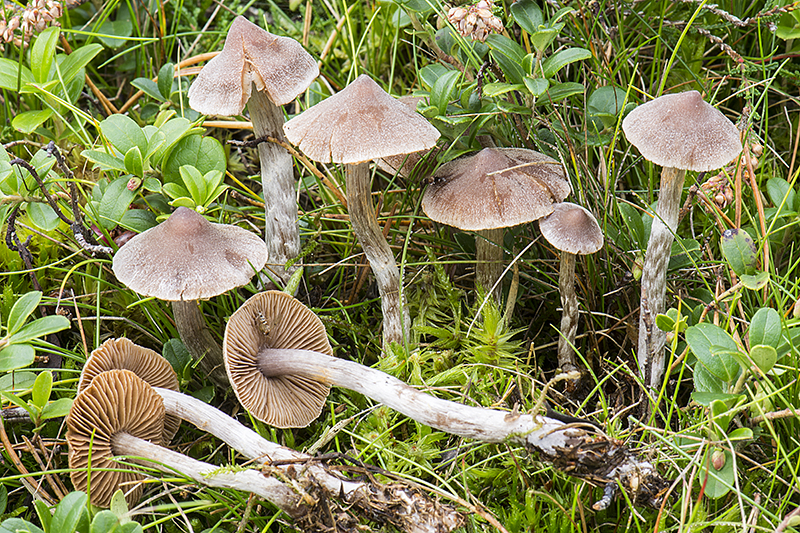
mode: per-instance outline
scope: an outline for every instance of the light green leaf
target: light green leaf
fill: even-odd
[[[59,67],[62,79],[67,85],[82,72],[80,71],[103,49],[102,45],[96,43],[83,46],[75,50],[70,54],[64,58]]]
[[[688,344],[700,363],[713,375],[725,382],[731,381],[730,376],[739,369],[738,364],[729,355],[719,353],[723,350],[732,351],[738,351],[738,346],[732,337],[720,327],[707,323],[703,323],[687,328],[685,336]],[[707,390],[703,392],[717,392]],[[734,365],[736,370],[731,370]],[[698,368],[695,367],[695,374]]]
[[[769,272],[764,271],[755,275],[741,274],[740,279],[744,287],[750,290],[758,291],[764,288],[768,284],[770,277]]]
[[[157,83],[148,78],[142,77],[134,79],[131,83],[131,85],[144,92],[145,94],[158,101],[164,101],[164,97],[160,94],[159,89]]]
[[[729,265],[734,272],[740,276],[743,274],[754,274],[757,261],[757,250],[754,242],[747,232],[739,228],[726,229],[721,236],[721,250]]]
[[[33,364],[35,357],[35,350],[28,344],[11,344],[0,350],[0,372],[7,372],[18,369],[27,367]]]
[[[27,67],[23,65],[21,71],[17,62],[11,60],[6,58],[0,58],[0,88],[16,92],[18,87],[18,82],[20,88],[35,81],[32,72]]]
[[[50,531],[62,533],[71,533],[75,532],[82,515],[88,513],[87,506],[88,497],[84,492],[75,491],[66,495],[57,506],[52,518]]]
[[[127,172],[142,179],[144,175],[144,162],[142,153],[137,146],[133,146],[125,155],[124,163]]]
[[[43,84],[50,79],[50,73],[55,57],[57,44],[60,33],[60,29],[55,26],[51,26],[40,33],[36,38],[30,52],[30,62],[32,69],[32,73],[36,82]]]
[[[100,128],[103,134],[113,146],[123,154],[126,154],[132,147],[138,147],[141,153],[146,153],[148,143],[143,131],[135,121],[126,115],[114,114],[103,120],[100,124]]]
[[[19,331],[38,306],[41,300],[42,293],[38,291],[31,291],[21,296],[13,305],[8,317],[7,326],[7,335],[12,335]]]
[[[11,123],[13,128],[20,132],[27,134],[31,134],[46,121],[53,116],[54,112],[49,108],[45,108],[47,109],[26,111],[18,114],[13,118]]]
[[[52,388],[53,376],[51,372],[46,370],[38,374],[32,390],[32,403],[41,410],[49,401]]]
[[[40,417],[43,420],[47,420],[55,418],[64,417],[68,414],[74,400],[70,398],[61,398],[47,404],[42,410]]]
[[[124,160],[120,158],[102,151],[92,150],[85,150],[80,154],[89,161],[98,165],[104,170],[113,170],[122,172],[126,171]]]
[[[183,187],[176,183],[171,182],[165,183],[162,187],[162,192],[166,193],[170,197],[174,199],[185,197],[190,197],[189,192]]]
[[[707,475],[707,479],[705,482],[705,493],[708,498],[717,499],[726,495],[734,484],[735,478],[734,462],[735,458],[729,450],[724,450],[725,460],[724,466],[719,470],[715,470],[708,460],[706,465],[700,472],[699,484],[703,482],[703,478]]]
[[[547,58],[543,63],[542,67],[546,78],[551,78],[560,70],[567,65],[574,62],[590,59],[592,55],[590,51],[582,48],[568,48],[559,51]]]
[[[17,518],[10,518],[0,523],[0,533],[44,533],[41,529],[27,521]]]
[[[37,319],[24,327],[10,338],[10,342],[15,343],[21,343],[66,329],[70,327],[70,322],[66,317],[59,315],[50,315]]]
[[[760,370],[765,373],[769,372],[773,367],[777,361],[778,358],[777,351],[773,346],[760,344],[752,346],[751,345],[750,356],[753,361]]]
[[[193,165],[184,165],[180,167],[179,171],[183,182],[192,199],[194,200],[196,204],[203,204],[206,194],[206,185],[203,174],[201,174]]]
[[[767,345],[777,348],[781,343],[782,338],[781,329],[781,321],[779,313],[774,309],[765,307],[758,310],[752,317],[749,332],[749,339],[751,346],[760,344]]]
[[[44,231],[53,231],[59,226],[60,220],[58,216],[49,204],[35,202],[37,203],[30,203],[27,208],[27,211],[32,221],[36,226]]]
[[[180,167],[184,165],[194,166],[202,175],[214,169],[223,172],[226,168],[226,159],[224,150],[220,142],[216,138],[196,135],[190,135],[177,142],[162,164],[162,169],[165,182],[181,183]]]
[[[532,95],[537,98],[543,94],[548,90],[550,85],[547,79],[541,78],[533,78],[530,76],[526,76],[524,80],[525,86]]]
[[[122,177],[111,182],[107,187],[100,202],[98,212],[100,219],[99,221],[104,228],[111,229],[117,226],[135,197],[135,193],[127,188],[128,178]]]

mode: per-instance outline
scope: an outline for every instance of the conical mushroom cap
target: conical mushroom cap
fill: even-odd
[[[148,384],[128,370],[113,370],[99,374],[84,391],[77,396],[66,419],[67,429],[66,437],[69,448],[69,464],[72,482],[76,489],[86,491],[88,487],[87,470],[91,456],[91,504],[107,508],[115,491],[121,488],[126,494],[126,499],[129,505],[137,503],[143,492],[142,481],[144,475],[132,470],[125,472],[105,470],[110,469],[118,470],[128,467],[114,460],[113,437],[119,433],[126,433],[161,446],[165,411],[162,399]]]
[[[552,213],[539,221],[540,230],[545,239],[559,250],[578,255],[583,255],[595,253],[603,246],[604,238],[602,231],[597,221],[590,211],[579,205],[567,202],[563,202],[555,205]]]
[[[169,301],[192,300],[212,297],[247,283],[257,271],[265,266],[267,253],[264,241],[258,236],[244,229],[230,225],[211,223],[194,211],[185,207],[179,207],[166,221],[134,237],[115,254],[112,268],[118,280],[137,293]]]
[[[644,158],[660,166],[700,172],[721,168],[734,159],[742,150],[739,132],[735,125],[718,110],[703,100],[699,92],[689,91],[681,93],[664,95],[637,107],[626,116],[622,123],[622,128],[629,142],[638,148]]]
[[[408,154],[401,154],[384,157],[376,160],[376,164],[380,169],[389,174],[396,174],[404,178],[408,178],[420,162],[428,153],[432,152],[436,153],[436,147],[431,149],[415,152]],[[436,164],[436,160],[434,156],[429,156],[424,164],[418,171],[417,175],[421,178],[425,179],[429,176]],[[397,99],[411,110],[416,112],[418,102],[425,99],[425,97],[411,96],[404,96]]]
[[[189,104],[192,109],[207,115],[239,115],[250,97],[252,84],[260,91],[264,91],[272,102],[278,106],[287,104],[308,88],[319,73],[317,64],[298,42],[290,38],[273,35],[239,15],[231,25],[222,51],[203,68],[189,89]]]
[[[531,150],[510,148],[485,148],[476,154],[460,158],[441,166],[434,175],[434,182],[428,186],[423,198],[422,207],[428,217],[438,222],[466,230],[482,230],[509,227],[539,219],[551,213],[554,204],[563,200],[571,191],[561,162]]]
[[[432,148],[441,134],[424,118],[406,105],[391,97],[366,75],[362,75],[344,89],[319,103],[284,124],[285,137],[310,158],[319,162],[353,164],[400,154],[407,154]]]
[[[332,355],[332,349],[328,341],[324,325],[314,313],[294,298],[280,291],[265,291],[250,298],[230,317],[224,334],[223,351],[226,370],[235,393],[241,404],[256,418],[270,425],[283,428],[308,426],[319,415],[329,392],[329,386],[308,378],[288,375],[268,377],[261,371],[261,366],[268,363],[268,355],[263,354],[265,349],[304,349]]]
[[[174,370],[167,360],[156,352],[136,344],[126,338],[119,338],[107,340],[90,355],[83,368],[78,385],[78,393],[86,389],[98,374],[112,370],[129,370],[142,379],[152,387],[159,387],[179,392],[179,383]],[[162,441],[165,445],[170,442],[176,433],[181,423],[181,418],[166,414],[164,424],[164,431]]]

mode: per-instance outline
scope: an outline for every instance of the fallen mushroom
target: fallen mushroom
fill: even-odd
[[[199,361],[204,372],[218,387],[228,387],[228,380],[224,371],[221,349],[207,328],[198,304],[199,299],[212,297],[249,282],[253,275],[264,266],[266,259],[266,247],[263,241],[253,233],[235,226],[211,223],[194,211],[180,206],[166,221],[134,237],[114,255],[112,268],[119,281],[140,294],[171,301],[179,335],[194,359]]]
[[[485,148],[476,154],[460,158],[441,166],[434,174],[433,181],[426,189],[422,202],[423,211],[433,220],[464,230],[477,231],[479,235],[476,239],[476,283],[488,292],[494,287],[503,270],[503,242],[504,228],[536,220],[551,213],[555,203],[563,200],[571,191],[562,164],[556,160],[531,150],[511,148]],[[494,296],[500,295],[499,286]]]
[[[400,274],[393,254],[377,221],[371,197],[369,162],[374,159],[426,150],[434,146],[440,134],[427,120],[400,102],[391,97],[366,75],[362,75],[342,91],[328,98],[288,121],[283,127],[287,139],[313,160],[324,163],[341,163],[345,165],[348,208],[352,225],[376,278],[381,298],[383,317],[383,344],[385,348],[392,342],[402,343],[407,336],[410,321],[401,301]]]
[[[203,68],[189,89],[189,105],[193,109],[207,115],[240,115],[247,104],[256,139],[269,136],[283,141],[284,115],[281,106],[289,103],[306,90],[319,74],[317,64],[298,42],[290,38],[273,35],[239,15],[231,25],[222,51]],[[286,263],[297,258],[300,248],[294,175],[292,158],[284,148],[272,142],[263,142],[258,145],[266,219],[265,234],[270,268],[285,284],[295,266],[286,270]]]
[[[312,350],[271,347],[271,338],[302,330],[295,317],[302,316],[309,321],[308,314],[297,311],[304,305],[281,291],[268,291],[254,295],[231,316],[225,331],[224,346],[226,365],[234,389],[240,386],[234,376],[249,374],[252,380],[259,379],[268,380],[287,376],[307,378],[327,386],[335,385],[358,392],[428,426],[453,434],[486,442],[521,444],[531,451],[535,451],[571,475],[614,486],[621,480],[633,499],[642,498],[650,505],[657,501],[666,485],[651,463],[639,460],[619,442],[537,413],[523,414],[469,406],[437,398],[417,390],[383,372]],[[264,309],[273,309],[273,316],[264,316]],[[263,327],[265,318],[269,328]],[[245,405],[250,411],[255,407]]]
[[[677,228],[681,194],[687,170],[701,172],[723,167],[737,156],[742,150],[739,132],[735,125],[718,110],[704,101],[698,91],[688,91],[683,93],[664,95],[637,107],[626,116],[622,123],[622,128],[629,142],[638,148],[644,158],[663,167],[657,207],[646,252],[642,278],[641,304],[637,355],[645,386],[659,389],[664,370],[666,333],[655,326],[657,315],[665,312],[666,275],[674,234]]]
[[[547,241],[561,251],[559,278],[559,289],[562,306],[561,334],[558,345],[558,364],[563,373],[577,370],[578,366],[573,346],[576,337],[579,315],[577,296],[575,290],[575,267],[576,255],[594,254],[603,246],[604,239],[603,234],[594,216],[587,209],[573,203],[563,202],[555,205],[552,213],[539,221],[540,231]]]

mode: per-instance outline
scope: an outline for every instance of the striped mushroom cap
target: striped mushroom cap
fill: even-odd
[[[287,104],[308,88],[319,73],[317,63],[295,39],[273,35],[239,15],[231,25],[222,51],[203,68],[188,91],[190,108],[207,115],[237,115],[241,113],[250,97],[253,83],[258,91],[264,91],[272,102],[278,106]]]
[[[700,172],[721,168],[734,159],[743,150],[738,128],[718,110],[703,100],[698,90],[681,93],[664,95],[637,107],[626,116],[622,123],[622,128],[629,142],[638,148],[644,158],[660,166]]]
[[[166,221],[134,237],[116,252],[113,259],[113,270],[118,280],[137,293],[169,301],[194,300],[213,297],[236,287],[247,284],[254,274],[265,265],[267,257],[266,245],[259,236],[247,230],[231,225],[210,223],[198,213],[186,207],[178,207]]]
[[[254,417],[270,425],[283,428],[308,426],[319,415],[329,392],[329,386],[309,378],[289,375],[267,376],[262,370],[268,362],[268,349],[304,349],[332,355],[332,349],[328,341],[324,325],[314,313],[294,298],[280,291],[266,291],[255,295],[246,301],[229,319],[224,336],[223,348],[226,370],[238,400]]]
[[[75,399],[66,420],[71,480],[76,489],[88,492],[89,484],[88,467],[91,459],[91,504],[107,508],[115,491],[121,489],[126,492],[126,499],[130,505],[139,501],[143,491],[143,475],[135,470],[119,471],[128,467],[114,460],[114,436],[120,433],[126,433],[161,446],[164,426],[165,409],[161,397],[144,381],[128,370],[112,370],[99,374]]]
[[[545,239],[558,249],[565,252],[577,255],[585,255],[595,253],[603,246],[604,238],[602,231],[597,221],[590,211],[579,205],[568,202],[563,202],[555,205],[552,213],[539,221],[540,230]]]
[[[179,383],[174,370],[167,360],[156,352],[138,345],[126,338],[108,339],[90,355],[83,368],[78,385],[78,393],[86,389],[98,374],[112,370],[129,370],[145,381],[152,387],[159,387],[179,392]],[[164,432],[162,441],[165,445],[170,442],[176,433],[181,423],[181,418],[170,415],[166,415],[164,423]]]
[[[571,191],[562,163],[532,150],[511,148],[485,148],[476,154],[460,158],[441,166],[434,175],[434,181],[427,188],[422,201],[422,207],[427,216],[435,221],[465,230],[483,230],[509,227],[539,219],[551,213],[554,204],[563,200]]]

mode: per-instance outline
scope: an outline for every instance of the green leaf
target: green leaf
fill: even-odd
[[[123,172],[127,171],[126,170],[125,164],[123,159],[107,153],[103,151],[91,150],[85,150],[80,154],[89,161],[98,165],[104,170],[113,170]]]
[[[125,229],[141,233],[157,225],[156,217],[153,213],[147,210],[137,209],[127,209],[123,215],[119,223],[119,225]]]
[[[531,0],[517,0],[510,7],[512,17],[521,28],[530,34],[535,33],[544,22],[542,12],[537,3]]]
[[[57,214],[49,204],[35,202],[37,203],[30,203],[27,208],[27,211],[32,221],[36,226],[44,231],[53,231],[59,226],[60,220]]]
[[[744,274],[754,274],[757,261],[757,250],[754,242],[747,232],[739,228],[726,229],[721,236],[721,250],[726,260],[733,271],[740,276]]]
[[[582,48],[568,48],[559,51],[547,58],[543,63],[542,67],[546,78],[551,78],[560,70],[567,65],[574,62],[590,59],[592,55],[590,51]]]
[[[119,533],[120,529],[120,525],[119,520],[115,514],[109,510],[103,510],[97,513],[91,523],[89,533]]]
[[[777,348],[781,343],[782,339],[780,314],[774,309],[770,308],[761,308],[752,316],[749,332],[749,339],[751,346],[759,344],[772,346]]]
[[[107,187],[100,202],[98,212],[100,224],[107,229],[112,229],[117,226],[128,209],[136,194],[127,188],[128,178],[122,177],[111,182]]]
[[[726,495],[734,484],[735,480],[735,475],[734,464],[735,458],[729,450],[724,450],[725,460],[724,466],[719,470],[715,470],[708,460],[706,465],[700,472],[701,477],[698,482],[703,483],[703,477],[707,476],[705,483],[705,493],[708,498],[714,499],[718,499]]]
[[[133,146],[125,155],[124,163],[127,172],[142,179],[144,175],[144,162],[142,153],[137,146]]]
[[[42,410],[40,417],[43,420],[45,420],[67,416],[74,400],[70,398],[61,398],[47,404]]]
[[[45,370],[38,374],[32,390],[32,402],[40,411],[49,401],[52,388],[53,379],[52,372]]]
[[[750,357],[762,372],[766,373],[770,371],[778,360],[777,350],[773,346],[760,344],[758,345],[751,346],[750,353]]]
[[[41,529],[27,521],[17,518],[10,518],[0,523],[0,533],[44,533]]]
[[[206,184],[203,176],[193,165],[182,165],[179,170],[182,180],[191,197],[195,202],[197,204],[203,204],[206,194]]]
[[[77,490],[66,495],[57,506],[52,518],[50,531],[54,532],[65,533],[74,533],[81,518],[81,515],[88,512],[86,505],[87,505],[88,496],[84,493]]]
[[[96,43],[83,46],[75,50],[70,55],[66,56],[59,66],[61,77],[65,84],[68,84],[81,73],[81,70],[103,49],[102,45]]]
[[[777,207],[783,205],[785,210],[791,210],[794,205],[796,193],[789,182],[782,178],[770,178],[767,182],[766,186],[768,195],[773,205]]]
[[[10,342],[15,343],[21,343],[66,329],[70,328],[70,322],[66,317],[59,315],[50,315],[38,319],[25,326],[17,333],[10,338]]]
[[[109,48],[117,48],[123,45],[127,40],[126,38],[131,36],[133,29],[133,25],[129,17],[124,16],[128,10],[118,10],[117,20],[105,20],[95,31],[98,35],[99,39]]]
[[[180,117],[170,119],[160,126],[159,131],[163,133],[165,137],[164,143],[153,152],[150,158],[152,165],[163,164],[162,160],[168,158],[173,148],[186,136],[194,136],[194,130],[191,124],[187,119]]]
[[[727,434],[729,440],[733,441],[744,440],[750,440],[754,438],[752,429],[745,427],[741,427],[743,428],[738,428],[732,431]]]
[[[518,91],[523,90],[527,87],[524,85],[515,85],[499,82],[494,82],[485,85],[483,88],[483,94],[487,97],[494,97],[502,95],[512,91]]]
[[[574,82],[567,82],[554,84],[550,89],[537,100],[536,104],[541,105],[553,102],[553,103],[575,95],[582,94],[585,92],[585,88],[582,84]]]
[[[54,113],[52,109],[46,108],[47,109],[26,111],[18,114],[13,118],[11,124],[13,128],[20,132],[27,134],[31,134],[46,121],[53,116]]]
[[[709,406],[714,400],[729,401],[738,398],[740,395],[729,394],[716,392],[703,392],[695,391],[691,393],[691,397],[694,401],[703,406]],[[714,380],[715,383],[718,383],[718,380]],[[702,366],[698,368],[702,370]]]
[[[685,336],[690,348],[701,364],[714,376],[725,382],[730,382],[731,373],[735,376],[739,368],[738,363],[726,354],[719,354],[720,350],[738,351],[738,347],[732,337],[720,327],[707,323],[703,323],[687,328]],[[707,392],[716,392],[712,390]]]
[[[182,342],[178,339],[171,339],[164,344],[163,351],[163,356],[170,364],[180,379],[185,380],[190,378],[192,363],[192,359],[191,355]]]
[[[456,89],[456,86],[461,75],[459,71],[449,71],[437,79],[431,91],[429,100],[431,105],[437,108],[439,115],[447,115],[447,107]]]
[[[559,32],[563,29],[564,24],[558,24],[553,27],[541,29],[530,35],[530,43],[537,52],[543,52],[553,41],[557,37]]]
[[[11,403],[20,408],[24,409],[30,416],[32,420],[36,420],[38,415],[38,410],[31,404],[22,399],[18,396],[8,391],[0,391],[0,395],[5,398]]]
[[[724,346],[712,345],[710,349],[712,356],[709,370],[727,383],[731,383],[735,381],[741,370],[740,360],[744,359],[744,354],[737,350],[730,350]]]
[[[138,147],[141,153],[146,153],[148,143],[143,131],[135,121],[126,115],[114,114],[103,120],[100,124],[100,128],[103,134],[106,138],[120,153],[125,154],[133,147]]]
[[[491,34],[487,37],[486,42],[491,48],[493,57],[498,64],[505,75],[507,80],[513,84],[524,84],[525,73],[522,67],[526,52],[516,42],[503,35],[497,34]]]
[[[640,250],[646,249],[646,236],[643,222],[640,214],[638,210],[630,204],[619,202],[617,205],[624,222],[630,234],[633,238],[634,244],[636,244]]]
[[[659,314],[656,318],[656,326],[662,331],[666,332],[670,332],[674,330],[676,324],[675,320],[671,317],[665,314]]]
[[[42,84],[46,82],[50,79],[50,73],[55,57],[58,40],[60,33],[60,29],[55,26],[51,26],[40,33],[36,38],[30,52],[30,63],[33,76],[36,82]]]
[[[161,67],[158,73],[158,90],[165,100],[169,100],[171,95],[174,75],[174,65],[171,63],[167,63]]]
[[[121,524],[132,522],[129,516],[129,509],[125,498],[124,493],[121,489],[117,489],[112,496],[109,509],[117,518]]]
[[[10,311],[7,323],[7,335],[11,336],[20,330],[33,312],[35,311],[41,301],[42,293],[38,291],[32,291],[23,295],[15,302]]]
[[[18,369],[27,367],[33,364],[35,357],[35,350],[28,344],[12,344],[0,349],[0,372],[7,372]]]
[[[422,82],[428,90],[432,89],[438,79],[448,73],[453,71],[437,63],[425,66],[420,70],[419,75]]]
[[[164,98],[159,91],[159,88],[157,83],[148,78],[141,77],[134,79],[131,83],[131,85],[144,92],[145,94],[158,101],[164,101]]]
[[[770,277],[769,272],[761,272],[755,275],[742,274],[740,277],[741,282],[746,289],[757,291],[762,289],[768,284]]]
[[[52,517],[51,511],[47,504],[44,501],[36,499],[34,502],[35,509],[42,525],[45,530],[49,533],[54,533],[50,528]]]
[[[224,150],[220,142],[216,138],[196,135],[190,135],[177,142],[167,157],[162,167],[165,182],[181,183],[180,167],[184,165],[194,166],[202,175],[213,170],[224,172],[226,168],[226,159]]]
[[[548,90],[550,85],[547,79],[541,78],[534,78],[530,76],[526,76],[524,80],[525,86],[532,95],[537,98],[543,94]]]
[[[16,92],[18,87],[18,82],[20,88],[35,81],[32,73],[24,64],[20,70],[18,63],[6,58],[0,58],[0,88]]]
[[[172,182],[167,182],[162,187],[162,192],[166,193],[169,197],[174,199],[186,197],[190,197],[190,193],[182,186]]]

